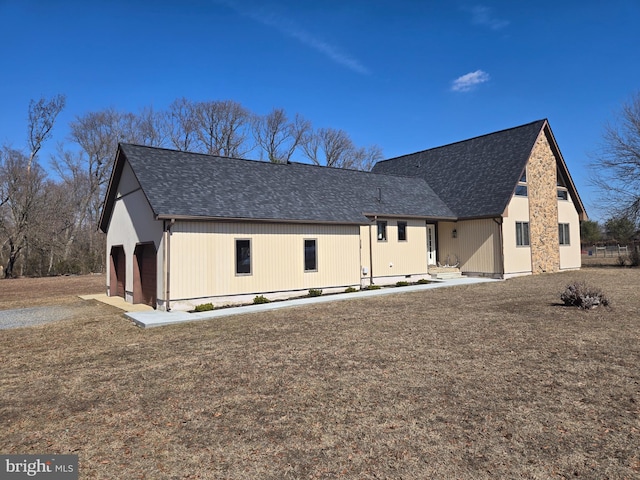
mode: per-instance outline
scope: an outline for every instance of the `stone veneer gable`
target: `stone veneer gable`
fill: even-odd
[[[559,271],[560,263],[558,227],[557,172],[557,165],[555,156],[552,151],[547,136],[543,130],[538,137],[527,165],[527,175],[530,223],[530,242],[532,262],[532,273],[555,272]]]

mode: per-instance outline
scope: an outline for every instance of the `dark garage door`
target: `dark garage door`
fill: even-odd
[[[156,280],[156,272],[157,268],[156,257],[156,252],[154,244],[141,244],[136,246],[134,254],[134,280],[133,303],[141,303],[149,305],[156,308],[156,291],[157,287]]]

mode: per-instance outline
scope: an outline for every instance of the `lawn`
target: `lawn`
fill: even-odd
[[[111,479],[275,479],[346,478],[351,479],[640,478],[640,269],[604,267],[572,272],[524,277],[501,282],[337,302],[145,330],[135,327],[113,307],[85,301],[72,319],[35,327],[0,331],[0,453],[76,453],[80,459],[80,478]],[[560,306],[559,295],[565,285],[575,279],[588,281],[608,293],[612,307],[585,311]],[[0,281],[0,309],[16,307],[18,299],[2,294],[18,280]],[[78,302],[61,285],[73,278],[57,278],[54,302]],[[45,287],[23,292],[39,305],[48,303]],[[102,286],[80,282],[88,289]]]

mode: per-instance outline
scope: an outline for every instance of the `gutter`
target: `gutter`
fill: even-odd
[[[369,271],[370,275],[370,285],[374,285],[373,265],[373,259],[372,238],[372,227],[373,223],[371,221],[369,224],[369,239],[370,267]],[[373,216],[373,222],[377,222],[377,216]]]
[[[494,217],[493,220],[499,227],[499,232],[500,254],[500,267],[501,271],[500,274],[503,279],[504,277],[504,273],[505,269],[504,264],[504,254],[503,231],[503,217],[499,217],[497,221]]]
[[[170,312],[170,248],[171,228],[175,223],[175,218],[164,221],[163,235],[164,237],[163,264],[163,272],[165,291],[165,310]]]

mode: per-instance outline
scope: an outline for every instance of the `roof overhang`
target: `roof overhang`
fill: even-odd
[[[567,185],[566,186],[578,213],[580,221],[588,220],[588,216],[586,210],[571,176],[548,122],[545,120],[543,129],[549,140],[550,146],[557,159],[558,168],[566,180]]]
[[[414,219],[430,221],[456,221],[459,219],[456,217],[440,216],[433,216],[411,215],[396,214],[376,213],[366,213],[366,212],[362,214],[369,218],[386,218],[409,219]]]
[[[364,219],[360,222],[320,220],[296,219],[268,218],[225,217],[213,216],[174,215],[172,214],[157,214],[155,220],[169,220],[182,221],[205,222],[228,222],[239,223],[243,222],[260,223],[302,224],[347,225],[360,226],[368,224]]]

